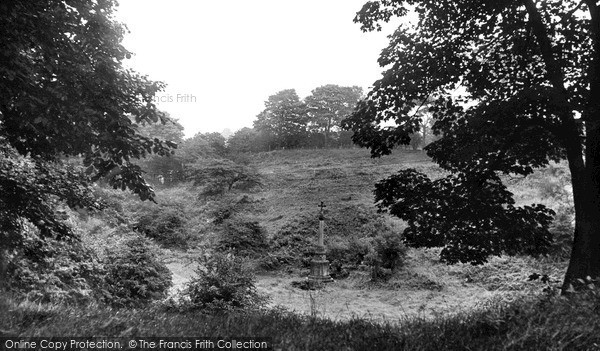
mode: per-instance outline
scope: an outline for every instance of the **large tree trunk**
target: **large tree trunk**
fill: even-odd
[[[569,157],[569,163],[571,170],[575,211],[575,232],[571,256],[562,289],[564,293],[580,285],[579,279],[586,280],[587,276],[593,279],[600,278],[600,149],[600,127],[595,123],[586,123],[586,133],[585,164]]]
[[[592,279],[600,278],[600,209],[589,206],[581,206],[584,207],[578,214],[576,210],[576,224],[573,243],[569,265],[565,277],[562,289],[564,293],[581,286],[580,279],[585,281],[588,277]]]

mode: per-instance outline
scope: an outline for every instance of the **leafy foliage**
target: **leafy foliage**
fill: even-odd
[[[87,181],[80,168],[68,164],[48,162],[42,159],[19,155],[15,149],[4,143],[4,139],[0,136],[0,251],[18,245],[24,238],[22,234],[25,221],[33,224],[39,228],[41,237],[61,236],[73,236],[72,232],[55,210],[62,201],[73,207],[85,207],[91,209],[100,209],[101,205],[97,202],[88,187]]]
[[[227,146],[230,151],[236,153],[261,151],[268,150],[268,141],[265,136],[253,128],[244,127],[233,134],[227,141]]]
[[[147,240],[141,237],[135,237],[127,242],[125,248],[116,252],[112,252],[107,256],[105,265],[106,273],[104,291],[104,298],[108,303],[118,306],[139,306],[165,298],[172,283],[170,271],[164,263],[160,261]]]
[[[146,236],[157,241],[157,242],[166,246],[183,247],[187,247],[189,236],[186,231],[186,227],[187,219],[177,209],[165,207],[160,207],[153,210],[149,213],[142,215],[137,222],[135,226],[137,230]]]
[[[341,120],[350,114],[362,96],[362,88],[356,86],[350,87],[341,87],[337,85],[331,84],[319,87],[313,90],[311,95],[306,97],[305,101],[310,119],[309,130],[323,134],[324,146],[328,146],[331,139],[337,140],[339,138],[332,138],[332,133],[337,133]]]
[[[255,279],[251,271],[243,265],[243,261],[231,254],[214,253],[210,255],[203,255],[198,261],[197,276],[188,282],[182,292],[183,297],[190,300],[182,306],[189,309],[209,309],[224,310],[257,308],[263,306],[267,299],[258,293],[255,287]]]
[[[413,12],[418,16],[417,21],[405,21],[391,37],[388,46],[382,52],[378,63],[387,70],[343,126],[354,132],[353,140],[361,146],[369,147],[373,156],[388,155],[396,145],[409,145],[412,135],[421,131],[421,109],[426,103],[434,121],[432,131],[438,139],[426,147],[427,154],[451,175],[434,182],[409,170],[380,183],[377,198],[381,206],[412,222],[405,238],[413,244],[423,246],[444,246],[443,257],[448,262],[464,261],[481,262],[489,255],[518,252],[541,253],[547,245],[549,217],[552,213],[541,205],[515,207],[512,197],[501,184],[499,174],[531,175],[534,170],[564,158],[569,161],[577,209],[576,240],[568,276],[600,276],[600,240],[598,234],[599,222],[590,223],[587,219],[600,217],[600,209],[597,205],[600,192],[597,151],[600,131],[597,127],[600,116],[600,74],[600,32],[596,29],[600,11],[595,1],[483,1],[479,2],[399,1],[368,1],[354,19],[366,30],[380,29],[380,23]]]
[[[349,276],[349,269],[354,268],[362,264],[368,264],[369,253],[373,251],[372,243],[374,238],[360,238],[362,239],[352,238],[348,241],[342,240],[336,240],[330,243],[327,247],[326,257],[330,263],[330,274],[333,279],[341,279]]]
[[[306,226],[306,217],[302,220],[292,221],[276,232],[269,242],[269,246],[275,257],[271,258],[271,261],[275,260],[277,264],[282,263],[290,263],[304,267],[309,267],[311,258],[315,248],[315,244],[316,232],[315,227],[310,227]]]
[[[165,120],[166,116],[156,109],[151,97],[164,86],[125,68],[122,63],[131,55],[121,44],[125,28],[112,18],[116,2],[112,0],[93,2],[77,0],[72,1],[38,2],[16,0],[0,3],[1,58],[0,63],[0,279],[4,274],[4,268],[9,250],[24,243],[23,223],[27,221],[39,228],[41,239],[74,237],[72,230],[56,215],[54,208],[64,203],[73,208],[82,207],[95,210],[100,207],[90,194],[89,183],[104,179],[115,189],[128,189],[139,195],[142,200],[153,199],[153,189],[143,178],[141,168],[132,161],[151,154],[164,155],[171,153],[174,143],[140,135],[138,126]],[[69,158],[83,161],[84,170],[69,164]],[[38,252],[44,252],[42,244]]]
[[[244,256],[256,256],[265,251],[268,247],[265,230],[255,221],[247,221],[236,219],[231,219],[224,222],[221,236],[215,248],[220,251],[233,251],[234,254]]]
[[[0,67],[1,76],[0,93],[0,114],[2,143],[10,144],[18,153],[49,162],[58,160],[61,156],[84,155],[84,164],[93,181],[110,174],[110,184],[119,188],[129,188],[145,199],[152,198],[152,190],[143,180],[140,168],[131,162],[130,158],[140,158],[152,153],[165,154],[170,152],[171,143],[145,137],[136,132],[136,124],[155,122],[166,117],[152,104],[152,97],[163,86],[122,67],[122,63],[131,54],[120,44],[125,29],[112,19],[115,0],[93,3],[82,1],[71,1],[68,6],[62,1],[51,4],[25,1],[3,2],[0,20],[4,58]]]
[[[355,238],[351,238],[349,241],[337,240],[328,245],[326,257],[331,263],[332,267],[352,266],[356,266],[362,264],[369,253],[372,249],[372,244],[373,238],[363,238],[359,239]]]
[[[174,143],[174,147],[182,144],[183,138],[183,131],[184,127],[176,120],[170,117],[168,113],[165,113],[166,118],[158,123],[147,124],[143,126],[139,126],[139,132],[144,136],[152,139],[156,138]],[[180,153],[175,152],[175,154],[157,155],[150,155],[144,160],[138,162],[147,173],[154,176],[159,175],[165,176],[170,173],[181,172],[183,167],[180,158],[175,156]]]
[[[8,277],[11,282],[10,291],[25,296],[30,300],[42,302],[63,302],[67,303],[78,302],[89,302],[100,296],[99,291],[103,284],[104,271],[103,267],[91,250],[87,248],[80,242],[71,238],[62,240],[57,240],[53,238],[44,238],[40,236],[40,231],[31,225],[25,225],[23,229],[23,240],[19,246],[10,251],[8,266]]]
[[[259,174],[251,167],[240,164],[228,159],[211,159],[207,160],[202,160],[188,166],[187,173],[187,178],[193,180],[195,186],[204,186],[203,195],[221,195],[227,191],[231,191],[235,187],[241,187],[247,189],[262,185]]]
[[[373,244],[375,254],[379,264],[384,268],[389,269],[393,272],[403,264],[406,253],[406,249],[402,242],[401,234],[396,233],[384,233],[376,237]]]
[[[280,148],[283,147],[296,147],[300,145],[305,137],[308,119],[305,112],[306,108],[304,103],[300,101],[299,97],[294,89],[287,89],[279,92],[269,97],[265,104],[265,109],[257,117],[254,123],[254,127],[257,131],[266,133],[272,137],[272,147]]]
[[[265,109],[256,117],[253,128],[243,128],[239,130],[227,140],[227,150],[234,153],[243,152],[269,151],[279,148],[319,147],[321,148],[333,145],[340,146],[351,146],[350,133],[340,130],[340,121],[351,113],[353,109],[363,94],[361,88],[356,86],[344,87],[332,84],[328,84],[314,89],[310,95],[301,101],[294,89],[286,89],[271,95],[265,103]]]
[[[515,207],[512,195],[495,175],[488,175],[473,179],[463,174],[452,175],[432,181],[424,174],[412,169],[406,169],[376,184],[375,197],[379,209],[401,218],[407,222],[408,226],[404,231],[405,240],[412,246],[421,247],[443,247],[440,258],[448,263],[469,262],[476,264],[484,263],[489,255],[525,253],[534,255],[547,253],[552,238],[548,230],[554,212],[541,205]]]

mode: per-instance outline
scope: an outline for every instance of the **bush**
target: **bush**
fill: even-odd
[[[188,220],[179,213],[176,209],[162,207],[152,210],[151,212],[140,217],[135,226],[136,230],[142,233],[146,236],[165,246],[186,248],[190,237],[186,231],[185,226]]]
[[[309,267],[312,256],[315,250],[314,243],[316,240],[316,230],[305,225],[302,217],[300,220],[296,220],[287,224],[277,232],[269,242],[270,250],[279,261],[294,265],[299,265],[304,268]]]
[[[337,262],[341,265],[357,266],[363,263],[365,258],[372,248],[372,238],[366,238],[359,239],[355,238],[351,238],[350,240],[333,242],[328,247],[327,257],[333,264]]]
[[[100,186],[94,186],[93,191],[94,196],[102,205],[102,211],[96,215],[112,226],[116,226],[124,223],[127,221],[123,204],[127,199],[127,195],[122,191]]]
[[[260,257],[258,261],[258,267],[264,270],[268,271],[272,271],[280,268],[283,266],[292,264],[296,261],[294,257],[280,253],[271,254],[273,253],[268,253]]]
[[[189,309],[200,309],[223,310],[257,308],[266,305],[267,299],[258,293],[256,289],[254,276],[248,268],[244,267],[241,259],[230,254],[216,253],[203,256],[199,259],[198,266],[195,272],[197,276],[188,282],[181,293],[183,300],[182,307]]]
[[[347,241],[341,240],[332,242],[328,245],[327,258],[331,264],[330,275],[335,279],[346,278],[349,274],[347,269],[351,267],[355,268],[365,260],[369,252],[373,250],[372,243],[372,238],[364,238],[360,239],[352,238]]]
[[[365,257],[365,261],[371,268],[371,276],[373,280],[386,280],[390,278],[399,267],[403,264],[406,253],[406,249],[399,234],[385,233],[375,238],[371,250]]]
[[[48,302],[89,302],[97,297],[98,288],[102,283],[104,271],[92,251],[84,246],[80,241],[74,238],[59,241],[55,239],[48,238],[42,240],[38,235],[38,230],[26,225],[24,229],[24,239],[21,246],[12,252],[9,257],[7,273],[9,290],[18,295],[26,295],[29,300]]]
[[[394,271],[403,264],[406,253],[406,249],[402,241],[401,235],[392,233],[385,233],[375,238],[374,243],[374,249],[381,263],[382,267]]]
[[[337,266],[337,265],[341,266],[347,262],[349,255],[349,250],[348,243],[344,241],[335,242],[330,244],[327,248],[326,256],[332,266]]]
[[[236,255],[251,256],[256,256],[265,251],[268,246],[264,229],[255,221],[247,221],[230,219],[224,223],[222,235],[216,247],[217,251],[233,251]]]
[[[239,212],[246,210],[250,210],[253,208],[252,203],[255,201],[247,195],[243,195],[243,196],[230,200],[217,203],[216,207],[209,213],[213,218],[213,224],[222,224],[224,221],[233,217]]]
[[[125,247],[117,252],[112,252],[107,255],[105,267],[106,271],[104,299],[111,305],[124,306],[140,306],[156,300],[165,299],[172,284],[172,274],[165,264],[158,259],[148,240],[142,237],[136,237],[126,242]]]

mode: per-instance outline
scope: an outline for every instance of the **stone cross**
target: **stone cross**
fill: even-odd
[[[320,209],[319,218],[319,234],[318,245],[320,246],[324,246],[324,209],[326,206],[322,201],[320,205],[319,204]]]
[[[323,218],[323,212],[325,207],[327,207],[322,200],[320,206],[319,204],[320,210],[320,220],[321,218],[322,216]]]
[[[319,206],[320,210],[319,217],[319,234],[318,243],[314,257],[311,263],[311,273],[309,277],[309,280],[315,283],[331,282],[332,280],[329,274],[329,261],[327,261],[325,253],[326,251],[324,244],[324,209],[326,206],[322,201]]]

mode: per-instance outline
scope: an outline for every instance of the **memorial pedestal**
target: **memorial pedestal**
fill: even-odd
[[[317,249],[314,259],[311,262],[311,269],[309,277],[309,281],[316,283],[325,283],[334,281],[329,274],[329,262],[326,258],[325,253],[325,248],[322,246]]]

